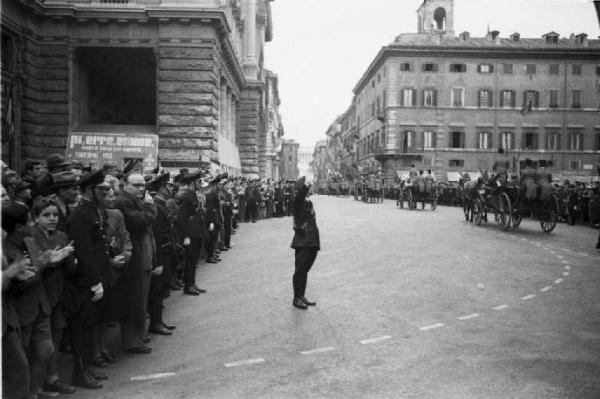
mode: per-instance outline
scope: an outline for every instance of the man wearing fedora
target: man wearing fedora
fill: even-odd
[[[58,208],[58,214],[59,218],[57,228],[58,231],[68,233],[71,214],[71,208],[74,207],[78,200],[79,193],[78,176],[72,172],[60,172],[52,176],[53,183],[52,184],[51,189],[55,196],[54,200]]]
[[[36,194],[43,196],[49,196],[52,192],[52,175],[58,173],[62,172],[69,171],[71,163],[66,161],[63,157],[55,153],[48,156],[46,160],[47,173],[39,178],[36,184],[35,190]]]
[[[316,223],[316,217],[312,202],[308,199],[310,188],[310,184],[306,182],[305,177],[301,177],[296,184],[296,193],[293,206],[294,210],[294,235],[291,246],[295,251],[295,272],[293,276],[293,283],[294,295],[293,306],[300,309],[307,309],[307,306],[314,306],[317,304],[309,300],[305,297],[305,293],[307,282],[307,275],[315,261],[317,254],[320,249],[320,243],[319,230]]]

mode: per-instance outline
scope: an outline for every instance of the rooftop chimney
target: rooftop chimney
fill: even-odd
[[[462,32],[459,36],[460,38],[460,39],[465,41],[469,39],[470,37],[470,33],[467,31]]]
[[[588,35],[585,33],[581,33],[577,35],[576,34],[575,39],[577,44],[582,46],[584,47],[588,47],[589,43],[588,42]]]
[[[520,33],[516,32],[510,35],[510,39],[514,42],[519,42],[520,40]]]

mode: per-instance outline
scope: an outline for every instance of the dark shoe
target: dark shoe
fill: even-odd
[[[206,262],[207,263],[218,263],[218,260],[213,257],[211,257],[207,259]]]
[[[95,371],[91,369],[88,369],[88,374],[92,377],[97,380],[107,380],[108,378],[109,377],[105,374],[98,371]]]
[[[297,308],[305,310],[308,309],[307,305],[305,305],[301,298],[295,298],[293,301],[293,306]]]
[[[162,325],[158,325],[156,326],[151,326],[148,331],[151,333],[157,334],[160,335],[172,335],[173,333]]]
[[[109,352],[102,352],[101,354],[103,358],[106,362],[113,363],[114,363],[118,362],[118,358]]]
[[[204,289],[202,289],[196,286],[192,287],[198,292],[201,293],[205,293],[208,292]]]
[[[218,255],[219,253],[220,255],[221,251],[220,249],[216,249],[215,248],[214,253]]]
[[[144,346],[140,346],[140,347],[125,349],[125,352],[133,354],[148,354],[152,352],[152,350],[150,347]]]
[[[182,287],[177,284],[176,282],[172,282],[170,285],[170,290],[175,291],[181,290]]]
[[[147,334],[145,334],[142,339],[143,342],[147,344],[148,343],[149,343],[151,339],[149,335]]]
[[[97,355],[99,356],[95,356],[91,361],[91,364],[95,366],[96,367],[103,368],[107,366],[107,363],[104,358],[100,355]]]
[[[162,326],[169,330],[171,330],[171,331],[176,329],[176,326],[174,325],[170,325],[165,323],[165,322],[161,322]]]
[[[304,304],[308,306],[316,306],[316,302],[309,301],[306,297],[302,297],[301,299]]]
[[[84,372],[83,374],[72,377],[72,384],[75,386],[84,388],[89,389],[100,389],[104,386],[102,384],[90,375]]]
[[[46,392],[55,392],[61,394],[72,394],[76,392],[76,390],[73,386],[67,385],[58,380],[55,380],[55,381],[51,383],[45,382],[43,385],[43,390]]]
[[[186,287],[183,291],[183,293],[187,295],[198,296],[200,293],[197,291],[192,287]]]

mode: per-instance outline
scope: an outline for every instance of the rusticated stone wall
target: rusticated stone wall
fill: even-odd
[[[260,125],[260,121],[259,114],[261,109],[260,105],[262,85],[255,85],[241,92],[240,99],[237,110],[238,120],[238,126],[237,130],[239,151],[242,169],[242,174],[259,174],[259,142],[258,137]]]
[[[198,161],[201,154],[217,161],[217,139],[219,94],[219,77],[214,46],[209,44],[201,46],[163,46],[158,49],[158,115],[159,155],[162,160],[178,161]]]
[[[69,121],[69,67],[69,56],[67,43],[55,42],[47,42],[41,43],[34,37],[25,37],[23,41],[22,68],[21,127],[21,158],[44,158],[51,153],[64,153],[67,141]]]

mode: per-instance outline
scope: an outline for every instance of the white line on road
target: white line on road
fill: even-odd
[[[539,291],[544,292],[546,292],[550,290],[551,289],[553,288],[551,286],[547,286],[543,288]]]
[[[569,265],[565,265],[564,269],[566,270],[570,270],[571,268],[571,266]]]
[[[256,358],[258,359],[251,359],[234,362],[225,364],[225,367],[229,368],[243,366],[258,364],[266,362],[265,361],[265,360],[261,358]]]
[[[374,343],[386,340],[392,339],[392,337],[390,336],[383,336],[381,337],[380,337],[369,339],[358,341],[362,344],[365,345]]]
[[[335,348],[333,347],[322,347],[324,348],[319,348],[311,350],[303,351],[299,352],[303,355],[307,355],[321,353],[327,352],[335,350]]]
[[[560,261],[564,264],[568,264],[569,262],[565,260]]]
[[[557,258],[562,260],[565,258],[563,256],[559,255],[557,255]]]
[[[561,278],[557,279],[554,281],[554,284],[559,284],[563,282],[563,279]]]
[[[523,300],[529,300],[534,298],[536,296],[533,294],[529,294],[531,295],[527,295],[521,298]]]
[[[562,248],[564,251],[569,252],[573,252],[568,248]]]
[[[443,327],[446,325],[442,323],[438,323],[428,326],[420,327],[419,330],[424,331],[426,331]]]
[[[583,256],[588,257],[589,257],[589,254],[582,252],[577,253],[581,255]]]
[[[568,272],[563,272],[562,275],[565,276],[569,276],[570,273]]]
[[[502,304],[504,305],[500,305],[493,308],[495,310],[501,310],[505,309],[509,307],[509,305]]]
[[[143,381],[155,379],[165,378],[175,376],[176,374],[172,372],[167,372],[169,373],[161,373],[132,377],[131,376],[130,381]]]
[[[459,320],[463,321],[472,319],[477,318],[480,316],[479,314],[475,313],[472,314],[460,317],[458,317],[458,321]]]

